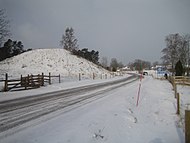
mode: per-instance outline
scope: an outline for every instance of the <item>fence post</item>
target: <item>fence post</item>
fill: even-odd
[[[27,89],[27,77],[24,77],[24,88]]]
[[[32,73],[30,77],[31,79],[30,78],[31,85],[33,88],[35,85]]]
[[[40,85],[41,87],[41,81],[40,74],[38,74],[37,77],[37,81]]]
[[[41,80],[41,86],[44,86],[44,73],[42,73]]]
[[[174,85],[174,78],[175,77],[171,76],[171,80],[173,87]]]
[[[95,78],[95,73],[93,73],[93,81]]]
[[[59,83],[61,83],[60,73],[59,76]]]
[[[178,114],[179,116],[180,112],[180,96],[178,92],[177,94],[177,110],[176,114]]]
[[[185,76],[182,77],[183,85],[185,84]]]
[[[25,91],[27,88],[27,77],[23,78],[25,79]]]
[[[22,74],[20,79],[21,83],[21,87],[23,84]]]
[[[29,88],[30,81],[30,77],[28,73],[28,80],[27,85]]]
[[[81,74],[79,72],[79,82],[81,79]]]
[[[51,84],[51,73],[49,71],[49,84]]]
[[[5,77],[4,90],[4,91],[8,91],[8,74],[6,72]]]
[[[190,143],[190,110],[185,110],[185,143]]]
[[[173,85],[174,89],[174,95],[176,99],[177,93],[177,86],[175,82],[175,80]]]

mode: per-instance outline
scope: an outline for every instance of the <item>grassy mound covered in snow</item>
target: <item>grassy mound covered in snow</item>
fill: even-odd
[[[8,73],[10,77],[19,77],[22,73],[22,75],[33,74],[38,74],[43,72],[43,73],[47,74],[50,72],[55,75],[60,74],[63,76],[78,76],[80,72],[83,76],[91,78],[92,74],[95,73],[98,77],[102,74],[109,74],[109,71],[106,70],[98,66],[93,63],[86,60],[87,59],[80,58],[74,55],[72,55],[67,51],[63,49],[34,49],[36,50],[29,51],[22,54],[5,60],[1,62],[0,63],[0,78],[4,78],[5,73]]]

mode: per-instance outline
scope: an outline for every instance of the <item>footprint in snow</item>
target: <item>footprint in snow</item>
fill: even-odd
[[[137,118],[130,115],[128,117],[127,115],[127,120],[128,120],[134,123],[137,123]]]
[[[127,115],[127,119],[132,122],[135,123],[137,123],[137,118],[132,115],[133,114],[133,110],[130,108],[129,107],[128,112],[131,114]]]
[[[93,135],[93,138],[97,140],[102,140],[106,141],[107,139],[103,134],[104,127],[103,129],[99,129],[97,133],[96,131]]]
[[[133,112],[131,108],[129,108],[128,111],[130,114],[133,114]]]

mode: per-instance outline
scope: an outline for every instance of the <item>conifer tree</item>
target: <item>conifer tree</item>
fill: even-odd
[[[183,66],[180,60],[176,63],[175,68],[175,76],[182,76],[183,74]]]
[[[77,40],[74,35],[74,30],[71,26],[71,28],[67,27],[69,28],[66,28],[65,33],[62,37],[62,39],[60,42],[62,47],[63,45],[63,48],[73,53],[74,52],[77,50],[78,50]]]

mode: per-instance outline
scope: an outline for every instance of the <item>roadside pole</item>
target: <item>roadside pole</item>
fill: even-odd
[[[185,143],[190,143],[190,110],[185,110]]]
[[[143,75],[142,77],[142,73],[141,72],[140,78],[138,91],[137,99],[136,106],[138,106],[140,96],[140,92],[142,79]]]

